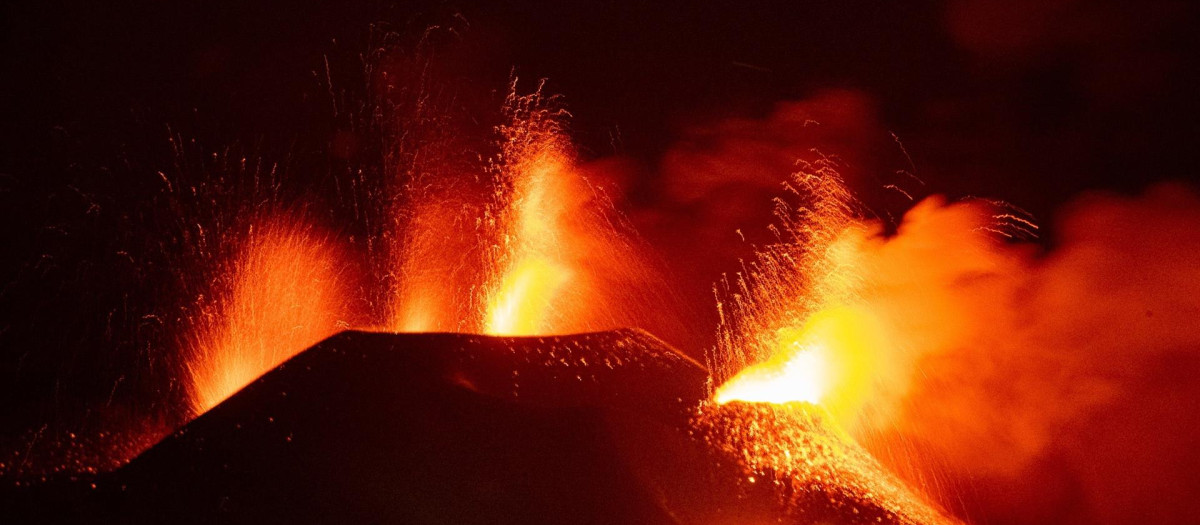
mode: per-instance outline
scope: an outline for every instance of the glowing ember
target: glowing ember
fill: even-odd
[[[199,414],[219,403],[265,372],[304,349],[346,327],[339,321],[340,307],[344,304],[334,252],[328,243],[292,220],[278,220],[251,230],[242,242],[241,252],[217,278],[214,284],[215,297],[205,302],[187,345],[193,355],[187,366],[190,403],[194,413]]]

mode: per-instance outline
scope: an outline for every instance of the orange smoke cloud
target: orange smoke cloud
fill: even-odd
[[[1001,459],[991,467],[1002,469],[1038,450],[1049,440],[1045,432],[1034,432],[1111,400],[1121,379],[1169,351],[1200,346],[1200,326],[1193,322],[1200,309],[1200,270],[1191,261],[1200,248],[1200,199],[1181,187],[1158,187],[1139,200],[1095,198],[1078,203],[1064,221],[1056,247],[1044,255],[1021,243],[1006,243],[989,233],[996,211],[980,201],[946,204],[939,199],[927,199],[908,213],[896,236],[885,238],[871,231],[857,240],[866,279],[861,299],[890,324],[895,346],[906,348],[927,378],[927,389],[940,391],[941,403],[922,404],[910,412],[930,425],[922,434],[937,434],[937,418],[955,419],[957,401],[978,406],[971,394],[1012,401],[1027,423],[1013,424],[1007,413],[998,424],[984,424],[982,414],[970,414],[974,426],[972,440],[992,450],[979,457]],[[1039,410],[1018,408],[1053,399]],[[961,389],[964,396],[948,396],[945,388]]]
[[[819,93],[806,100],[778,103],[765,118],[728,118],[712,124],[691,126],[683,130],[682,136],[663,158],[662,169],[666,174],[665,193],[674,202],[689,202],[720,197],[722,192],[749,187],[778,188],[781,173],[790,173],[798,160],[816,161],[823,155],[818,151],[836,151],[857,159],[866,157],[881,130],[876,118],[872,98],[861,92],[849,90],[833,90]],[[846,169],[841,175],[854,182],[864,175],[856,169]]]
[[[1006,241],[993,233],[1001,210],[977,200],[950,204],[930,198],[909,211],[895,236],[884,237],[880,226],[847,230],[841,241],[853,244],[861,277],[856,300],[883,325],[887,344],[875,350],[876,371],[865,434],[882,433],[873,447],[886,459],[897,443],[915,443],[955,474],[994,480],[981,488],[964,486],[990,514],[1024,522],[1050,519],[1058,509],[1071,508],[1079,521],[1126,523],[1150,509],[1161,509],[1163,519],[1197,513],[1185,475],[1197,465],[1182,459],[1178,446],[1194,444],[1197,426],[1195,387],[1175,365],[1194,370],[1200,361],[1200,285],[1200,198],[1184,187],[1167,185],[1154,188],[1141,198],[1087,197],[1072,204],[1064,215],[1050,250],[1043,251],[1028,243]],[[1034,495],[1012,487],[1033,482],[1046,485]]]

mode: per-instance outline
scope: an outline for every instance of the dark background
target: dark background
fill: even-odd
[[[610,154],[612,134],[619,129],[621,152],[652,159],[672,141],[680,124],[730,115],[762,115],[775,101],[803,99],[827,88],[862,90],[875,101],[881,122],[907,144],[923,179],[943,193],[988,195],[1043,213],[1084,188],[1136,189],[1150,180],[1194,177],[1195,86],[1193,11],[1187,2],[959,1],[945,2],[667,2],[471,3],[313,2],[302,5],[267,2],[119,2],[102,8],[81,2],[32,2],[4,8],[4,172],[24,184],[55,187],[71,177],[49,173],[66,148],[97,164],[120,143],[133,152],[153,148],[131,139],[197,123],[198,132],[228,143],[262,141],[289,144],[328,130],[325,60],[331,63],[336,91],[361,89],[361,55],[369,49],[372,23],[407,32],[461,13],[470,25],[474,68],[481,84],[505,78],[512,67],[522,79],[549,78],[549,89],[566,95],[582,144],[596,154]]]
[[[618,157],[633,165],[624,205],[636,219],[664,202],[659,162],[688,130],[733,117],[768,119],[778,101],[807,101],[828,92],[849,93],[865,109],[844,118],[861,120],[883,150],[856,151],[852,164],[914,170],[925,183],[919,192],[1003,199],[1043,219],[1080,191],[1104,189],[1133,193],[1158,180],[1198,181],[1195,10],[1189,3],[1050,0],[912,2],[751,0],[734,2],[414,2],[13,2],[3,6],[0,132],[0,355],[4,434],[21,443],[31,430],[100,425],[95,407],[129,406],[132,419],[167,412],[181,401],[169,348],[173,309],[182,296],[172,252],[188,241],[176,233],[179,208],[161,203],[163,173],[205,175],[181,161],[212,152],[281,164],[297,188],[327,188],[330,174],[345,169],[336,136],[368,98],[363,64],[382,33],[417,34],[431,24],[451,25],[463,40],[450,68],[480,92],[503,94],[510,72],[525,80],[548,78],[547,91],[564,94],[575,138],[585,159]],[[722,254],[702,271],[685,268],[686,236],[660,246],[668,265],[695,282],[684,295],[701,314],[698,331],[711,332],[707,284],[739,254]],[[859,183],[856,188],[868,203],[878,202],[879,183]],[[900,139],[913,164],[899,161],[889,131]],[[698,356],[707,336],[689,342]],[[652,245],[661,236],[647,230]]]

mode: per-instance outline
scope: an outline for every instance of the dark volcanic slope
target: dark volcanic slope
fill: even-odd
[[[704,369],[644,332],[618,331],[565,337],[499,338],[453,334],[384,334],[344,332],[305,351],[175,433],[114,474],[101,478],[92,497],[55,508],[30,505],[39,518],[121,522],[352,523],[454,523],[669,522],[666,516],[625,466],[607,428],[610,418],[643,419],[667,426],[683,426],[687,412],[704,395]]]
[[[644,332],[624,330],[562,337],[502,338],[454,334],[411,334],[341,333],[296,356],[167,438],[118,471],[97,478],[96,486],[48,485],[30,487],[0,498],[14,522],[189,523],[455,523],[630,523],[824,523],[910,523],[838,488],[797,479],[795,484],[757,482],[747,473],[743,452],[711,445],[711,435],[693,424],[706,393],[707,374],[703,367]],[[747,419],[751,431],[761,422]]]
[[[703,370],[651,337],[639,332],[614,332],[561,338],[502,339],[448,334],[418,335],[344,333],[314,347],[264,377],[143,455],[117,474],[117,482],[128,487],[125,510],[156,521],[207,520],[205,513],[255,524],[274,521],[467,523],[472,522],[558,522],[565,516],[587,516],[594,523],[662,521],[644,495],[628,489],[634,482],[620,466],[602,428],[601,411],[635,409],[660,418],[694,403],[702,394]]]

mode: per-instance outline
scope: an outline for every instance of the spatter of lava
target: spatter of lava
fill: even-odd
[[[957,523],[925,502],[923,498],[910,490],[840,429],[820,406],[802,402],[776,403],[731,402],[726,404],[705,404],[697,410],[692,423],[694,432],[710,446],[739,464],[745,470],[747,483],[765,483],[773,485],[779,500],[782,521],[803,523],[900,524],[940,525]]]
[[[737,279],[718,290],[721,319],[718,345],[708,357],[713,380],[712,402],[700,409],[694,424],[706,442],[738,460],[750,480],[773,483],[787,514],[803,522],[906,523],[936,524],[953,522],[901,482],[857,443],[847,430],[858,430],[878,422],[873,396],[898,374],[886,359],[888,343],[876,314],[860,302],[859,291],[870,270],[863,267],[855,244],[864,228],[860,213],[831,160],[805,166],[788,185],[798,203],[776,199],[778,243],[763,248]]]

